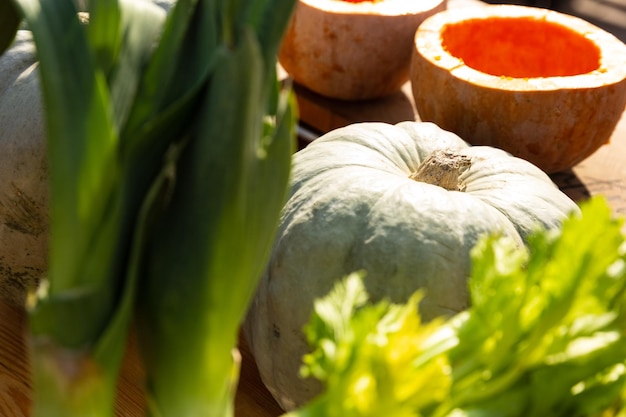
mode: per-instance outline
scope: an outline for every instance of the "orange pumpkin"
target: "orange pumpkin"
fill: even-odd
[[[416,29],[424,19],[446,7],[446,0],[422,0],[408,2],[404,0],[355,1],[329,0],[299,0],[279,52],[279,62],[289,75],[298,83],[317,93],[328,97],[347,100],[358,100],[382,97],[396,92],[408,81],[413,39]]]
[[[579,18],[539,8],[505,5],[492,5],[481,7],[445,11],[426,20],[416,32],[411,68],[412,91],[419,116],[457,134],[470,143],[498,147],[530,161],[549,173],[568,169],[593,153],[609,139],[626,105],[626,46],[614,36]]]

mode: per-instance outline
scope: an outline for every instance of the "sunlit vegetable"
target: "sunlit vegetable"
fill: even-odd
[[[47,268],[48,204],[48,170],[45,131],[40,83],[32,34],[26,30],[19,30],[9,50],[0,57],[0,298],[4,301],[23,307],[28,290],[35,288]]]
[[[419,321],[417,305],[421,295],[417,293],[405,303],[392,304],[385,300],[371,304],[360,276],[353,275],[338,283],[329,295],[316,301],[314,313],[305,330],[312,350],[304,359],[303,375],[317,378],[325,384],[325,391],[317,399],[284,417],[334,416],[351,417],[377,416],[484,417],[561,416],[565,417],[622,416],[626,413],[626,249],[626,237],[620,232],[624,220],[614,219],[605,201],[599,197],[582,205],[582,216],[572,216],[564,223],[562,231],[539,231],[530,236],[528,249],[517,246],[509,238],[487,234],[472,251],[473,269],[470,284],[472,307],[446,321],[440,319],[424,324]]]
[[[467,283],[471,266],[469,252],[483,233],[497,232],[509,235],[520,244],[535,227],[557,228],[568,213],[579,211],[577,205],[559,189],[545,173],[528,162],[495,148],[469,145],[459,137],[430,123],[408,121],[393,125],[382,123],[361,123],[334,130],[313,142],[294,156],[290,195],[283,209],[277,238],[244,327],[246,337],[264,383],[282,406],[287,410],[310,399],[319,389],[315,381],[298,379],[297,368],[307,345],[300,331],[312,311],[314,299],[328,292],[338,278],[357,270],[366,270],[365,284],[374,300],[387,296],[393,301],[404,300],[418,288],[426,289],[420,308],[425,320],[444,314],[453,315],[469,306]]]
[[[238,369],[231,352],[236,346],[236,331],[252,293],[272,237],[286,189],[294,126],[293,103],[287,92],[279,91],[275,73],[275,56],[279,41],[292,9],[292,1],[239,1],[180,0],[167,12],[150,1],[104,0],[87,3],[88,18],[80,22],[72,0],[0,0],[0,46],[5,49],[23,16],[36,44],[45,110],[51,204],[49,262],[46,279],[31,298],[30,313],[35,416],[112,416],[117,375],[138,293],[141,297],[139,306],[157,306],[155,310],[140,308],[140,338],[148,380],[149,412],[161,416],[209,415],[222,417],[231,414]],[[177,379],[181,371],[189,381],[211,381],[212,385],[199,385],[194,393],[182,387],[165,392],[160,389],[164,381]],[[200,364],[194,344],[222,354],[215,362]],[[187,349],[170,343],[170,333],[162,331],[162,321],[176,322],[176,339],[186,340]],[[215,315],[229,319],[204,334],[189,327],[196,323],[210,323]],[[224,238],[222,226],[248,227],[246,236],[232,231]],[[219,257],[234,247],[244,248],[239,257]],[[157,259],[172,267],[157,271],[151,263]],[[185,249],[184,258],[169,248],[173,243]],[[195,366],[178,367],[182,356]],[[164,290],[170,281],[176,280],[176,289]],[[171,226],[183,224],[177,234],[172,234]],[[172,299],[185,299],[170,309]],[[178,262],[184,262],[184,270],[174,269]],[[188,298],[190,287],[198,298]]]
[[[480,7],[450,9],[424,21],[415,34],[411,63],[411,88],[416,108],[421,120],[432,122],[459,135],[472,144],[498,147],[527,160],[549,173],[570,169],[592,154],[608,142],[624,111],[626,104],[626,45],[612,34],[580,18],[545,8],[497,4]]]

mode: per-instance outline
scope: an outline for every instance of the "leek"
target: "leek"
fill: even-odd
[[[141,284],[142,291],[139,297],[139,335],[147,371],[150,415],[179,417],[194,416],[224,416],[232,414],[232,402],[239,372],[237,354],[233,354],[239,327],[265,264],[280,209],[285,200],[289,161],[292,151],[293,116],[285,97],[278,102],[279,115],[264,120],[271,95],[265,84],[264,64],[259,42],[251,31],[243,30],[236,46],[221,47],[215,60],[209,93],[199,107],[203,117],[182,154],[171,199],[164,208],[163,221],[155,231],[148,253],[147,271]],[[265,123],[266,132],[257,128]]]
[[[231,416],[238,370],[234,356],[237,331],[265,262],[285,195],[295,128],[295,100],[277,84],[276,73],[276,50],[294,5],[294,0],[237,1],[233,0],[179,0],[168,13],[147,0],[94,0],[87,2],[88,23],[80,22],[73,0],[0,0],[0,51],[7,48],[22,18],[33,34],[38,53],[47,124],[51,190],[49,272],[37,293],[30,296],[30,329],[34,390],[34,416],[113,416],[115,390],[130,324],[138,311],[140,340],[148,377],[149,411],[155,415]],[[177,389],[165,389],[168,380],[183,381]],[[174,322],[176,333],[169,333]]]

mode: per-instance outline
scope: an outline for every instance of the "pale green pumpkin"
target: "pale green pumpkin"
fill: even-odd
[[[30,30],[18,30],[13,45],[0,56],[0,298],[13,304],[23,305],[28,290],[35,288],[48,266],[49,199],[48,191],[48,162],[45,118],[35,45]],[[174,5],[176,0],[155,0],[156,4],[168,12]],[[88,23],[88,14],[79,12],[81,23]]]
[[[28,288],[33,288],[47,268],[48,206],[48,172],[44,117],[34,43],[30,31],[19,30],[12,47],[0,56],[0,298],[16,304],[22,304]]]
[[[425,318],[453,314],[468,307],[467,279],[470,272],[469,252],[482,234],[494,232],[512,236],[521,244],[529,232],[539,225],[556,228],[568,213],[579,210],[577,205],[558,189],[545,173],[530,163],[495,148],[470,146],[457,136],[430,123],[404,122],[397,125],[378,123],[356,124],[328,133],[294,156],[291,195],[283,211],[278,235],[266,270],[244,326],[244,332],[264,382],[281,406],[290,409],[310,399],[320,388],[316,381],[301,379],[298,375],[301,359],[307,348],[302,328],[310,317],[314,299],[328,293],[335,282],[354,270],[364,270],[367,291],[376,299],[387,297],[396,302],[404,301],[419,287],[426,291],[420,307]]]

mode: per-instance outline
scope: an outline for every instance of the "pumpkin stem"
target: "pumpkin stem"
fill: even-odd
[[[420,165],[417,171],[408,176],[413,180],[430,184],[436,185],[451,191],[463,191],[465,186],[460,180],[460,176],[471,167],[471,158],[464,155],[460,155],[448,150],[437,150],[430,154]]]

